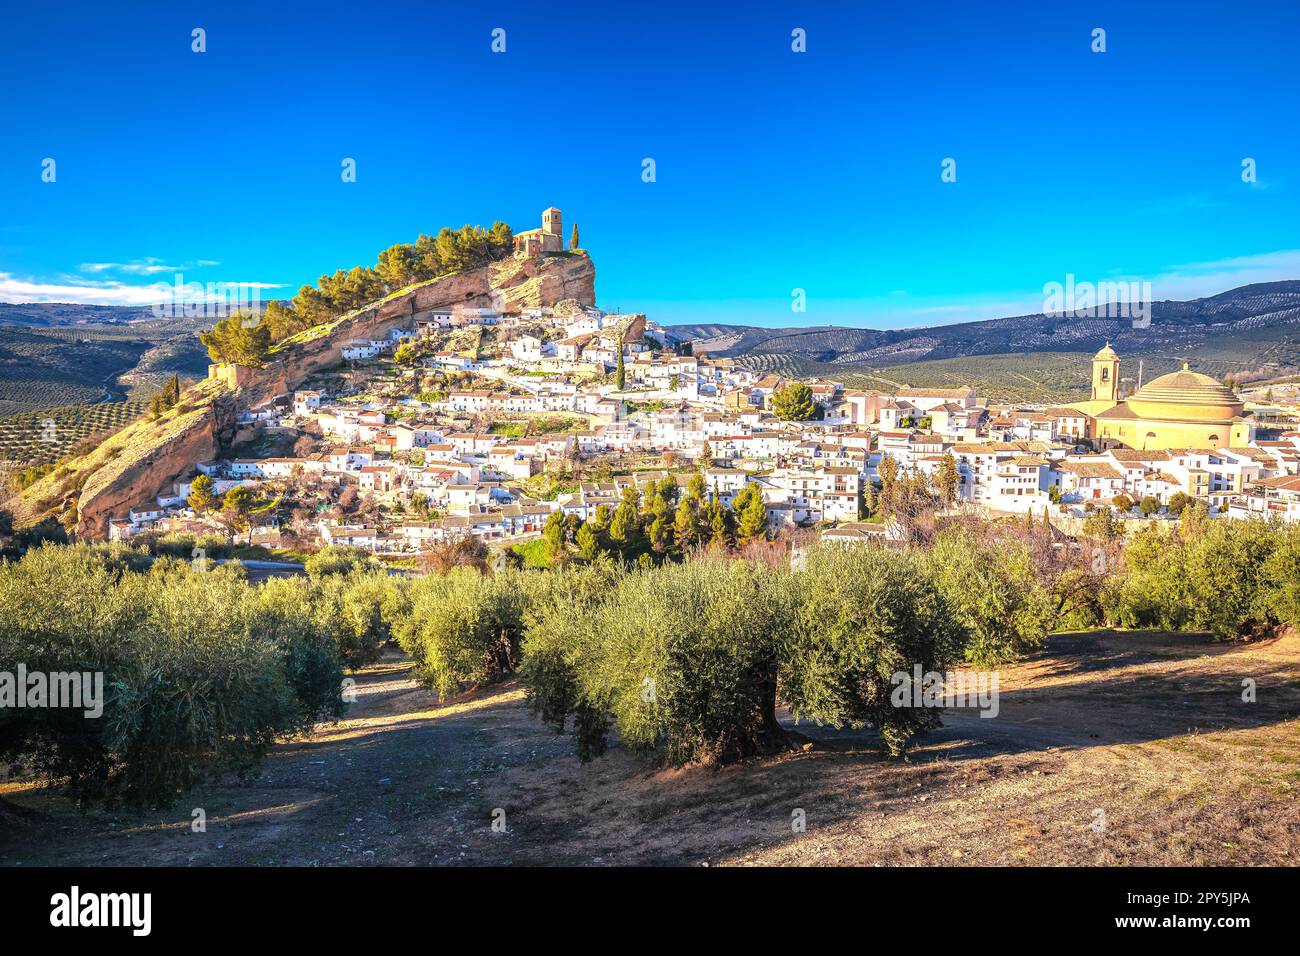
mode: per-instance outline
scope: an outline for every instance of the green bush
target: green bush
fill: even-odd
[[[189,560],[195,557],[195,549],[201,549],[204,558],[213,560],[230,558],[234,548],[229,541],[217,535],[209,535],[197,536],[191,533],[178,532],[159,536],[144,535],[142,542],[155,555],[179,558]]]
[[[580,567],[571,566],[559,572],[545,576],[545,585],[535,589],[525,615],[525,631],[521,669],[531,710],[559,733],[563,733],[572,717],[579,758],[585,761],[604,752],[610,716],[603,708],[586,700],[580,692],[577,671],[578,663],[586,659],[582,638],[586,631],[570,626],[572,622],[584,622],[624,573],[622,567],[606,557]]]
[[[1265,560],[1259,578],[1266,583],[1267,591],[1261,602],[1263,610],[1270,619],[1294,627],[1300,626],[1300,528],[1289,525],[1273,530],[1273,548]]]
[[[384,572],[354,571],[344,574],[327,574],[311,582],[309,598],[317,626],[325,633],[333,636],[337,654],[345,666],[355,669],[379,659],[383,644],[391,637],[390,618],[385,611],[399,585]],[[307,582],[296,578],[268,581],[265,589],[306,586]]]
[[[330,575],[347,574],[376,567],[368,554],[360,549],[354,547],[338,545],[329,545],[309,557],[305,563],[305,571],[314,581]]]
[[[252,633],[273,644],[281,653],[287,680],[299,705],[300,712],[294,731],[305,732],[318,720],[341,717],[345,708],[341,696],[342,664],[349,634],[346,627],[335,631],[331,626],[334,622],[322,619],[317,601],[318,595],[301,578],[270,580],[260,587],[251,590],[245,600],[250,604],[248,626]]]
[[[1016,659],[1042,645],[1053,617],[1052,600],[1036,579],[1029,547],[1018,541],[993,538],[955,527],[940,534],[930,555],[935,582],[969,635],[963,656],[978,667],[993,667]]]
[[[1125,626],[1181,630],[1206,630],[1225,640],[1248,636],[1286,619],[1278,615],[1292,613],[1290,595],[1296,580],[1290,567],[1293,532],[1280,532],[1269,528],[1264,522],[1223,520],[1194,525],[1194,533],[1153,528],[1140,532],[1124,551],[1128,572],[1122,581],[1116,615],[1117,622]]]
[[[776,720],[778,696],[797,718],[836,725],[875,725],[889,753],[898,754],[913,735],[938,723],[939,710],[894,704],[895,674],[942,669],[959,658],[969,635],[933,580],[932,566],[922,553],[833,547],[812,549],[801,572],[746,561],[713,558],[619,573],[602,563],[550,576],[550,588],[528,615],[522,671],[534,711],[559,731],[572,727],[583,760],[603,753],[608,728],[615,727],[624,745],[675,766],[692,761],[728,762],[789,746],[789,737]]]

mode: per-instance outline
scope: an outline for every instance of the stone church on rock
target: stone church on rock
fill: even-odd
[[[542,212],[542,228],[527,230],[513,235],[515,253],[531,257],[546,252],[559,252],[564,250],[564,240],[562,234],[562,214],[560,208],[550,207]]]

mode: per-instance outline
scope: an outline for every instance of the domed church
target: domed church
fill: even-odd
[[[1090,434],[1100,449],[1120,446],[1138,450],[1156,450],[1190,448],[1207,449],[1245,446],[1254,438],[1254,425],[1246,415],[1243,402],[1228,388],[1210,376],[1191,371],[1186,362],[1182,370],[1161,376],[1144,385],[1126,400],[1119,401],[1119,355],[1107,344],[1092,360],[1092,400],[1071,405],[1093,418]]]

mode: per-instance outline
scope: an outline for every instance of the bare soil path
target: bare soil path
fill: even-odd
[[[571,739],[555,735],[533,719],[515,682],[441,704],[407,678],[407,663],[390,660],[358,674],[359,698],[346,719],[274,749],[251,783],[223,782],[200,788],[171,810],[142,816],[80,815],[52,791],[27,783],[0,784],[0,793],[21,811],[0,819],[0,864],[324,865],[643,864],[743,865],[1300,864],[1300,636],[1246,645],[1221,645],[1195,635],[1100,634],[1055,636],[1041,655],[1000,672],[999,715],[989,720],[972,711],[948,711],[943,728],[923,739],[905,762],[883,758],[871,733],[798,725],[815,743],[807,750],[731,767],[654,770],[615,745],[606,757],[584,766],[573,756]],[[196,807],[206,813],[207,832],[191,831]],[[1255,681],[1256,703],[1242,701],[1243,679]],[[494,813],[506,830],[493,831]]]

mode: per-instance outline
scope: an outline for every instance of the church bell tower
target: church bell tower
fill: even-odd
[[[1092,363],[1092,375],[1091,400],[1117,403],[1119,395],[1119,370],[1120,360],[1118,354],[1107,344],[1094,357]]]
[[[542,232],[562,238],[562,213],[558,208],[550,207],[543,211],[542,222]]]

